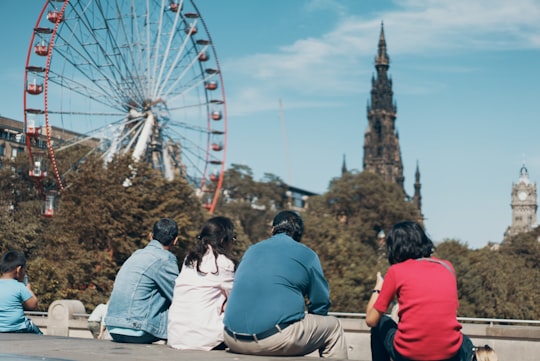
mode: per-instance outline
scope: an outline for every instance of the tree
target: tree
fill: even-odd
[[[255,181],[250,167],[244,165],[232,164],[230,169],[225,172],[224,179],[223,195],[216,210],[220,214],[227,216],[235,221],[238,227],[238,232],[241,240],[245,240],[244,247],[248,246],[269,237],[272,220],[276,212],[282,209],[286,203],[286,197],[287,185],[277,176],[270,174],[265,174],[262,181]]]
[[[182,260],[189,244],[193,243],[197,230],[203,220],[202,207],[192,188],[182,179],[167,181],[146,163],[133,163],[129,156],[115,158],[106,167],[98,156],[90,156],[67,178],[69,187],[62,195],[61,205],[55,216],[44,225],[41,235],[42,241],[36,258],[31,261],[35,289],[44,305],[60,298],[78,299],[90,307],[106,301],[111,290],[116,273],[125,260],[137,249],[145,246],[148,241],[148,235],[154,222],[161,217],[169,217],[177,222],[181,231],[179,245],[174,251]]]
[[[464,244],[456,240],[447,239],[436,246],[434,256],[451,262],[455,270],[458,290],[458,297],[460,301],[459,314],[461,316],[471,315],[478,306],[475,302],[474,297],[471,297],[480,280],[475,278],[473,272],[471,272],[471,261],[470,257],[471,251],[466,244]]]
[[[168,182],[146,163],[134,163],[128,155],[116,157],[106,167],[97,155],[81,159],[82,149],[58,155],[58,161],[74,165],[64,179],[68,186],[61,194],[61,201],[53,219],[40,216],[42,201],[34,180],[29,177],[27,158],[21,157],[5,162],[0,170],[0,200],[1,252],[16,249],[26,253],[29,278],[40,301],[40,310],[46,310],[53,300],[69,298],[81,300],[90,310],[96,305],[108,299],[117,271],[131,253],[147,244],[149,231],[156,220],[162,217],[173,218],[180,226],[180,243],[173,251],[181,261],[188,247],[192,245],[204,220],[215,215],[224,215],[234,220],[239,240],[233,253],[240,259],[247,246],[269,237],[272,219],[278,211],[290,207],[287,197],[287,185],[277,176],[266,173],[261,181],[254,180],[251,169],[244,165],[233,165],[226,171],[223,192],[214,215],[205,213],[191,186],[181,177]],[[331,181],[327,193],[309,198],[309,208],[302,214],[305,224],[303,242],[317,252],[330,285],[333,311],[364,312],[377,271],[386,272],[388,265],[383,244],[376,238],[379,231],[388,231],[394,223],[404,220],[417,220],[420,214],[397,185],[385,182],[376,175],[368,173],[348,173]],[[519,234],[499,245],[489,245],[479,250],[470,250],[467,245],[455,240],[446,240],[437,245],[434,256],[451,261],[456,270],[461,316],[530,319],[540,319],[540,290],[535,287],[540,281],[540,227],[530,232]],[[46,189],[54,184],[51,179],[43,182]]]
[[[540,256],[540,244],[537,240],[538,230],[532,232],[519,234],[499,246],[489,245],[479,250],[469,250],[467,246],[456,241],[448,240],[438,245],[435,256],[449,260],[455,266],[457,279],[460,303],[459,316],[476,317],[518,319],[538,319],[540,313],[537,306],[540,301],[540,291],[531,285],[536,285],[540,279],[540,268],[538,260]]]
[[[27,257],[31,256],[36,246],[39,232],[42,225],[42,220],[39,216],[41,205],[40,195],[35,186],[35,182],[28,176],[28,161],[26,157],[20,156],[13,160],[5,160],[0,171],[0,218],[0,226],[2,230],[0,237],[0,250],[2,254],[9,250],[17,250],[24,251]]]
[[[332,292],[333,309],[345,312],[363,312],[375,280],[376,271],[385,271],[388,265],[377,241],[378,231],[389,229],[393,224],[406,219],[418,220],[418,212],[412,204],[406,201],[404,193],[397,185],[384,182],[379,176],[369,173],[346,173],[343,177],[332,180],[328,192],[319,197],[312,198],[309,208],[305,214],[306,229],[305,243],[318,253]]]

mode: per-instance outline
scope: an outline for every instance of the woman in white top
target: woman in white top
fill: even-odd
[[[176,280],[172,303],[169,310],[168,319],[168,345],[176,349],[189,350],[202,350],[223,349],[223,319],[226,300],[232,288],[236,264],[231,255],[233,244],[236,239],[233,222],[227,217],[215,217],[208,220],[203,226],[197,238],[199,242],[187,253],[181,272]]]

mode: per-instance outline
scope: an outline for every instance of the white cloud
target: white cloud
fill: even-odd
[[[540,44],[540,6],[537,0],[517,0],[510,2],[503,0],[403,0],[394,2],[399,8],[377,14],[375,18],[367,19],[359,15],[351,15],[344,11],[339,11],[341,18],[333,30],[321,36],[299,39],[270,53],[259,53],[237,59],[230,59],[223,65],[226,73],[234,73],[237,80],[243,79],[253,87],[255,82],[260,85],[257,89],[247,88],[232,97],[252,98],[255,91],[259,104],[267,104],[269,95],[274,102],[277,94],[292,93],[297,97],[306,99],[339,97],[366,91],[366,86],[358,87],[358,80],[368,78],[373,71],[373,58],[376,52],[380,24],[383,20],[390,56],[399,56],[462,53],[485,50],[539,49]],[[308,3],[309,9],[322,9],[330,3],[325,0],[316,0]],[[249,103],[243,102],[242,109],[236,108],[241,114],[259,110],[265,107],[249,107]],[[303,101],[308,105],[313,105],[313,101]],[[445,71],[457,71],[453,67]]]
[[[384,20],[391,32],[397,35],[397,47],[392,47],[393,51],[410,53],[415,52],[430,51],[434,49],[460,49],[465,50],[482,48],[500,50],[538,47],[536,34],[540,33],[540,6],[537,0],[518,0],[510,2],[503,0],[404,0],[395,2],[401,6],[401,10],[394,10],[384,14]]]

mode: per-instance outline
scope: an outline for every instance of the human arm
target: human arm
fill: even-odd
[[[381,312],[374,308],[374,305],[378,298],[381,290],[383,286],[384,281],[380,272],[377,272],[376,279],[376,283],[372,293],[371,294],[366,310],[366,324],[370,327],[375,327],[378,323],[384,313],[385,312]]]
[[[178,265],[175,258],[173,259],[169,257],[166,260],[162,261],[160,266],[157,272],[155,281],[160,291],[170,303],[172,301],[174,290],[175,281],[178,276],[179,272]]]
[[[327,315],[329,309],[331,305],[329,291],[329,287],[321,266],[319,258],[316,256],[310,269],[310,284],[307,296],[309,300],[308,307],[308,313],[320,315]]]
[[[219,287],[222,293],[223,297],[223,302],[221,306],[220,314],[225,313],[226,303],[233,286],[235,270],[235,266],[233,262],[224,255],[220,255],[218,259],[219,269]]]
[[[22,302],[23,309],[27,311],[31,311],[36,309],[38,304],[38,300],[34,293],[33,292],[30,284],[27,284],[26,287],[30,295],[30,297],[26,298],[26,300]]]

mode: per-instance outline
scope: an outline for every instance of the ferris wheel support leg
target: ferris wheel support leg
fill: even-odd
[[[148,145],[150,141],[155,121],[154,115],[150,111],[146,113],[146,118],[145,123],[139,137],[134,149],[132,156],[135,161],[139,161],[146,151]]]
[[[112,143],[109,148],[106,152],[105,161],[105,163],[109,163],[113,158],[119,152],[121,139],[122,135],[124,132],[125,125],[123,123],[115,132],[114,137]]]
[[[172,164],[172,160],[169,154],[168,147],[164,145],[163,150],[163,158],[165,178],[168,180],[172,180],[174,177],[174,172]]]

